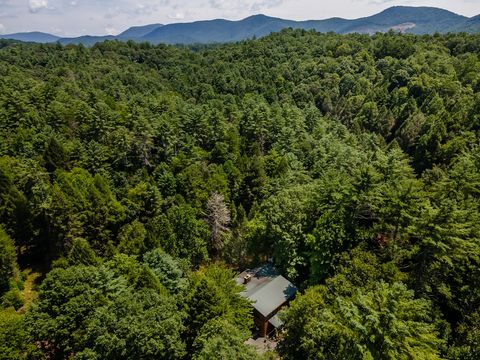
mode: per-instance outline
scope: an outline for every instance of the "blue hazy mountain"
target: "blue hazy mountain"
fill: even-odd
[[[137,39],[142,37],[163,26],[162,24],[149,24],[151,25],[139,26],[134,26],[119,34],[118,37],[122,39]]]
[[[0,35],[0,38],[16,40],[27,42],[48,43],[52,43],[58,41],[60,37],[46,33],[40,32],[25,32],[23,33],[18,33],[12,34]]]
[[[372,16],[356,19],[333,18],[324,20],[294,21],[260,15],[254,15],[239,21],[233,21],[221,19],[164,25],[158,24],[132,27],[116,36],[85,36],[74,38],[60,38],[56,36],[38,32],[3,35],[3,38],[34,42],[59,42],[63,44],[83,44],[89,46],[105,40],[133,40],[143,42],[175,44],[214,43],[234,42],[254,37],[262,37],[285,28],[315,30],[320,32],[355,33],[373,34],[377,32],[386,32],[390,30],[416,34],[426,34],[454,32],[466,32],[475,33],[480,32],[480,16],[469,18],[440,8],[396,6]]]
[[[288,27],[294,28],[311,29],[321,32],[352,33],[362,33],[373,34],[377,32],[386,32],[392,29],[403,32],[418,34],[456,32],[464,31],[473,32],[480,32],[480,24],[467,17],[459,15],[443,9],[427,7],[409,7],[400,6],[390,8],[378,14],[368,17],[351,20],[339,18],[333,18],[325,20],[297,21],[286,20],[259,15],[249,17],[240,21],[216,20],[179,24],[164,25],[139,39],[155,43],[213,43],[238,41],[255,36],[261,37]]]
[[[239,21],[232,21],[221,19],[188,23],[181,23],[166,25],[155,30],[140,39],[154,43],[185,43],[189,44],[194,43],[217,43],[238,41],[254,37],[261,37],[288,27],[300,27],[298,22],[270,17],[263,15],[255,15]]]
[[[392,29],[410,33],[420,34],[435,33],[435,32],[444,33],[452,31],[456,28],[461,28],[462,24],[470,19],[443,9],[428,7],[416,7],[396,6],[388,9],[378,14],[368,17],[352,20],[343,21],[339,19],[332,25],[336,27],[333,31],[340,33],[366,33],[385,32]],[[315,29],[320,30],[322,25],[320,20],[319,28],[314,25]]]
[[[467,20],[466,22],[462,24],[459,31],[472,32],[470,33],[480,32],[480,15],[476,16]]]
[[[96,43],[101,42],[103,42],[107,40],[115,40],[119,37],[111,35],[103,36],[95,36],[85,35],[85,36],[70,38],[61,38],[57,40],[60,43],[64,45],[71,44],[75,44],[77,45],[82,44],[88,46],[92,46]]]

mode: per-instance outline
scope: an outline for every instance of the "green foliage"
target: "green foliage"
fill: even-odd
[[[130,359],[134,358],[153,359],[180,359],[185,351],[184,345],[180,338],[182,330],[182,313],[178,311],[175,302],[167,296],[162,296],[151,290],[144,289],[133,292],[122,293],[107,304],[97,309],[93,317],[87,326],[86,331],[85,348],[75,355],[75,359],[91,358],[93,356],[98,359]]]
[[[150,268],[138,262],[136,257],[123,254],[117,254],[109,261],[105,263],[106,267],[114,272],[116,275],[126,279],[130,284],[136,288],[148,288],[153,289],[159,292],[166,292],[166,291],[158,279]]]
[[[310,202],[313,196],[311,186],[299,186],[292,189],[288,189],[281,191],[278,195],[267,200],[265,209],[268,237],[272,239],[275,243],[274,248],[277,261],[286,271],[288,275],[294,277],[297,275],[296,268],[303,265],[304,258],[301,255],[302,247],[306,242],[306,238],[308,223],[308,217]]]
[[[8,290],[11,282],[18,271],[17,264],[17,255],[14,243],[2,227],[0,227],[0,296]]]
[[[112,232],[117,230],[117,226],[124,216],[124,209],[112,193],[106,180],[100,175],[93,176],[83,169],[76,168],[69,172],[58,171],[56,180],[45,203],[45,212],[50,228],[56,238],[56,247],[60,249],[65,246],[67,241],[70,242],[79,237],[84,237],[91,244],[93,248],[101,252],[106,251]]]
[[[459,325],[456,334],[454,346],[450,347],[449,356],[450,359],[462,359],[466,360],[477,359],[480,355],[480,312],[477,310],[476,312],[469,316],[467,320]]]
[[[19,310],[24,304],[24,299],[20,291],[17,286],[11,286],[10,290],[4,293],[2,297],[0,298],[1,302],[2,303],[0,303],[3,308],[9,308],[11,307],[15,309],[15,310]]]
[[[430,302],[423,299],[414,299],[413,292],[400,282],[385,283],[381,277],[395,277],[394,273],[390,275],[380,267],[377,260],[368,255],[357,251],[352,258],[352,264],[342,270],[325,285],[311,288],[293,302],[290,307],[282,316],[285,322],[285,337],[281,345],[281,351],[287,360],[301,357],[311,359],[439,359],[443,343],[439,337],[441,329],[432,312]]]
[[[194,344],[195,353],[193,359],[197,360],[222,359],[254,360],[260,358],[257,354],[254,349],[243,343],[249,336],[248,332],[240,332],[237,328],[227,321],[223,319],[213,319],[206,323],[201,329],[199,334],[196,338]]]
[[[0,223],[4,224],[6,232],[18,239],[19,244],[28,243],[30,235],[30,227],[29,220],[31,220],[31,215],[29,214],[28,201],[24,194],[20,191],[12,179],[15,175],[15,167],[12,168],[11,159],[0,158],[0,194],[1,198],[0,207]]]
[[[228,322],[237,328],[240,332],[248,332],[253,324],[251,313],[251,307],[249,301],[238,294],[243,290],[242,286],[237,285],[234,279],[234,272],[221,265],[216,264],[200,269],[193,277],[190,293],[187,299],[187,304],[189,316],[187,325],[188,327],[188,333],[192,338],[196,337],[206,323],[213,319],[222,319]]]
[[[118,250],[122,253],[130,255],[140,255],[144,253],[146,249],[145,241],[146,233],[145,227],[139,221],[135,220],[133,223],[125,225],[120,231],[119,236],[118,235],[119,241]]]
[[[95,253],[91,248],[87,241],[83,239],[79,238],[74,240],[71,248],[68,255],[67,260],[70,265],[90,265],[94,266],[99,264],[99,260]]]
[[[162,249],[158,248],[145,254],[143,258],[144,262],[153,272],[167,289],[173,292],[179,292],[186,289],[188,282],[185,272],[185,265],[164,252]]]
[[[199,216],[198,211],[188,205],[174,206],[167,211],[166,218],[162,219],[164,228],[158,230],[163,232],[163,237],[160,242],[162,246],[167,252],[173,256],[187,259],[193,264],[198,265],[203,261],[208,259],[207,242],[209,232],[207,224]]]
[[[49,173],[53,173],[57,169],[63,169],[67,168],[68,164],[68,156],[62,144],[56,139],[53,136],[49,141],[44,153],[45,167]]]
[[[12,309],[0,311],[0,360],[16,360],[27,359],[28,354],[32,355],[34,353],[35,349],[34,345],[28,343],[28,336],[24,320],[25,316],[17,313]]]
[[[180,358],[185,350],[181,338],[183,314],[177,307],[175,300],[165,292],[158,293],[158,288],[153,289],[149,286],[139,286],[143,277],[142,267],[133,260],[129,263],[118,259],[113,271],[107,267],[77,266],[51,271],[41,286],[38,301],[27,315],[27,321],[31,335],[41,346],[44,353],[50,353],[59,358],[74,356],[85,358],[127,359],[137,356],[148,359],[167,358]]]
[[[430,304],[424,300],[414,300],[413,293],[400,283],[389,284],[378,282],[374,290],[366,291],[358,288],[352,297],[339,297],[332,299],[326,288],[312,288],[303,296],[294,302],[284,317],[286,324],[286,340],[281,349],[287,359],[294,359],[301,356],[307,359],[421,359],[441,359],[439,353],[442,342],[437,338],[438,333],[432,320],[430,312]]]

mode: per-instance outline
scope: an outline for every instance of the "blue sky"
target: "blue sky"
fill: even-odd
[[[371,15],[393,5],[430,6],[441,7],[469,17],[480,14],[480,0],[427,0],[423,1],[407,0],[400,1],[392,0],[337,0],[331,1],[315,0],[167,0],[7,0],[0,0],[0,33],[8,33],[37,30],[64,36],[75,36],[83,34],[116,34],[131,26],[158,23],[186,22],[205,19],[222,18],[236,20],[258,13],[290,19],[322,19],[336,16],[348,18],[354,18]]]

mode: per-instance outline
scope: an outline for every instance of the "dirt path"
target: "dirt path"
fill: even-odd
[[[30,269],[28,269],[28,274],[25,280],[24,284],[24,288],[22,292],[23,297],[25,302],[23,307],[18,310],[18,312],[25,312],[31,304],[35,299],[37,295],[36,291],[34,289],[35,284],[37,279],[42,275],[38,272],[34,272]]]

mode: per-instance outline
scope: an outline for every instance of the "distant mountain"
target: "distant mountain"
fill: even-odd
[[[349,25],[343,28],[341,32],[352,32],[367,33],[384,32],[392,29],[400,31],[402,27],[406,27],[405,32],[420,34],[425,34],[438,32],[445,33],[452,30],[469,19],[469,18],[459,15],[443,9],[427,7],[414,7],[397,6],[388,9],[378,14],[368,17],[350,21]]]
[[[24,33],[8,34],[4,35],[0,35],[0,38],[16,40],[27,42],[48,43],[52,43],[58,41],[60,37],[46,33],[40,32],[26,32]]]
[[[461,25],[457,31],[461,31],[468,32],[472,33],[479,32],[480,26],[480,15],[474,17],[469,19]]]
[[[92,46],[97,43],[106,41],[107,40],[115,40],[119,37],[115,36],[93,36],[85,35],[87,36],[83,36],[74,38],[62,38],[58,39],[58,42],[64,45],[71,44],[75,44],[77,45],[82,44],[88,46]]]
[[[118,38],[125,39],[136,39],[142,37],[163,26],[162,24],[149,24],[151,25],[139,26],[135,26],[130,28],[118,35]]]
[[[288,27],[296,27],[296,22],[292,21],[274,18],[261,15],[255,15],[239,21],[232,21],[220,19],[205,21],[200,21],[189,23],[180,23],[167,25],[163,26],[140,38],[140,40],[147,41],[154,43],[185,43],[189,44],[194,43],[218,43],[240,41],[254,36],[261,37]]]
[[[360,33],[373,34],[377,32],[386,32],[392,29],[398,31],[419,34],[435,33],[436,32],[443,33],[457,31],[480,32],[480,24],[472,19],[439,8],[423,7],[411,7],[400,6],[390,8],[378,14],[368,17],[352,20],[333,18],[325,20],[293,21],[269,17],[262,15],[252,16],[240,21],[214,20],[208,21],[201,21],[190,23],[165,25],[138,39],[155,43],[214,43],[238,41],[255,36],[261,37],[288,27],[294,28],[313,29],[320,32],[353,33]]]
[[[426,34],[456,32],[467,31],[467,24],[472,18],[465,17],[443,9],[431,7],[418,7],[396,6],[385,10],[378,14],[368,17],[352,20],[347,20],[341,28],[335,30],[335,32],[344,33],[358,32],[359,33],[371,33],[388,31],[392,29],[415,34]],[[480,32],[480,26],[475,28],[471,28],[469,32]]]
[[[476,33],[480,32],[480,15],[472,18],[459,15],[443,9],[428,7],[418,7],[396,6],[372,16],[352,20],[337,18],[322,20],[294,21],[260,15],[254,15],[239,21],[232,21],[221,19],[164,25],[158,24],[132,27],[116,36],[84,36],[76,38],[60,38],[53,35],[35,32],[5,35],[0,37],[33,42],[59,42],[63,44],[83,44],[89,46],[107,40],[117,40],[121,41],[132,40],[143,42],[176,44],[217,43],[234,42],[254,37],[262,37],[289,27],[296,29],[316,30],[320,32],[353,33],[373,34],[377,32],[386,32],[390,30],[416,34],[425,34],[455,32],[465,32]]]

